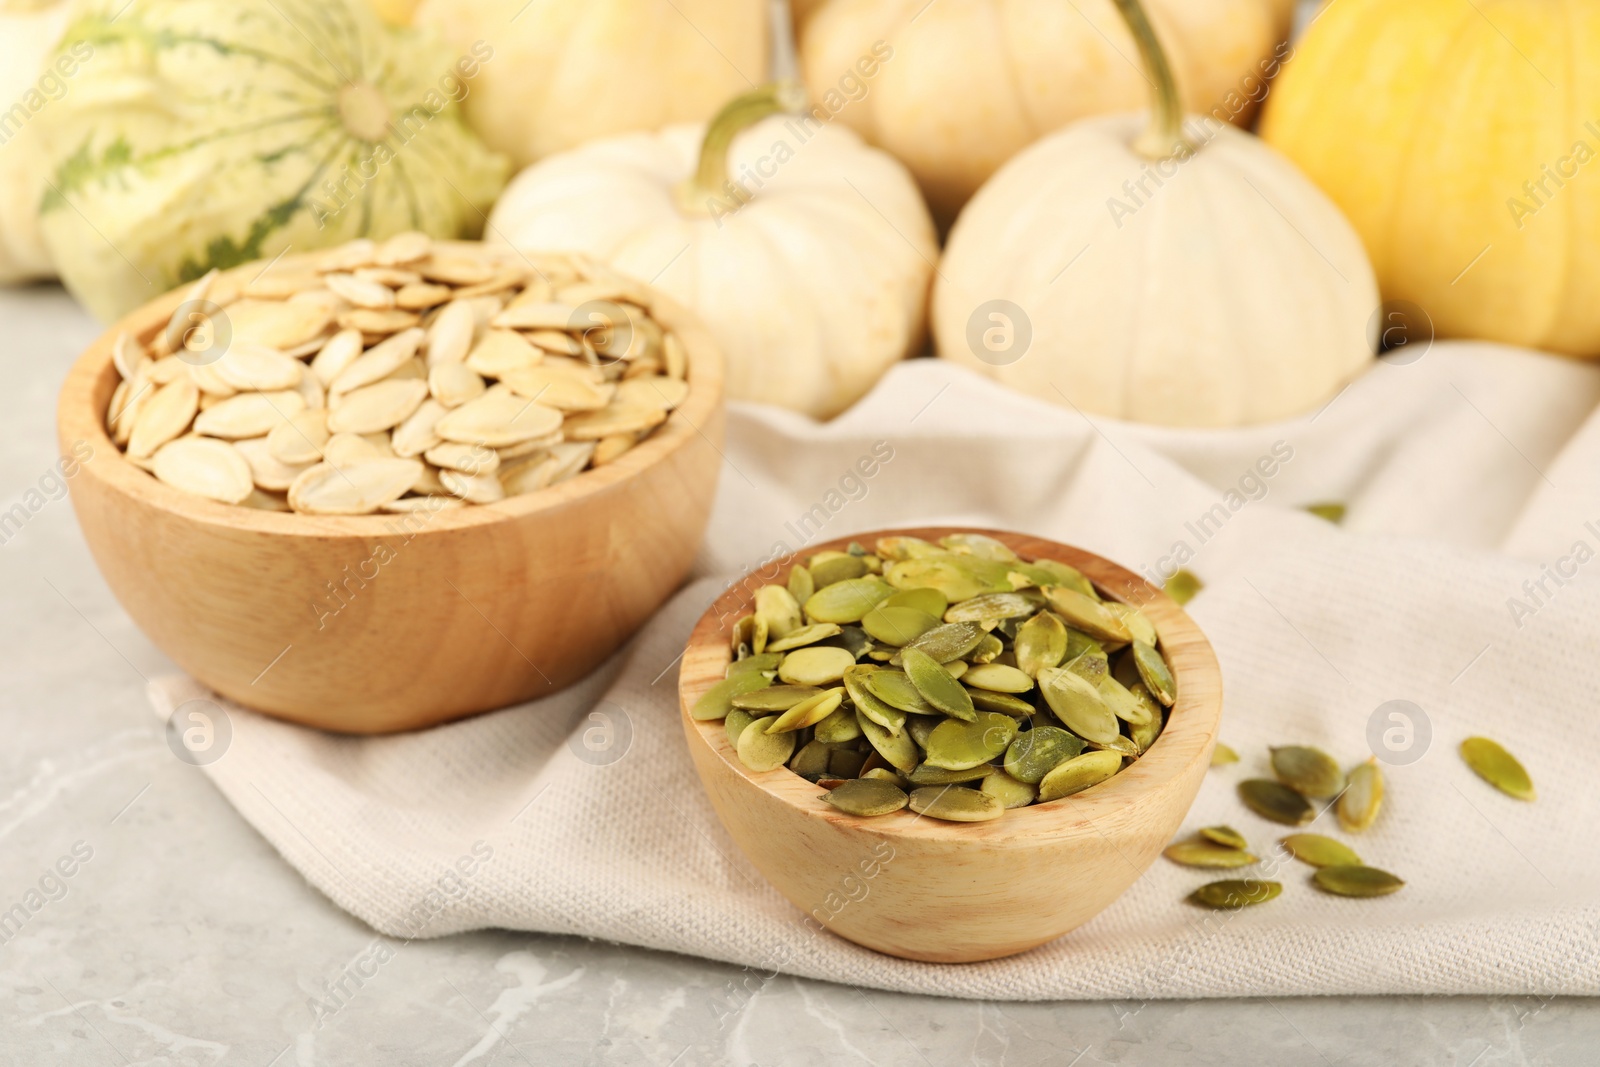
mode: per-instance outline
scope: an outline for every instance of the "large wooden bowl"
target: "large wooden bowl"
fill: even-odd
[[[1101,785],[1057,801],[1008,811],[992,823],[958,824],[920,817],[907,810],[875,818],[850,817],[822,801],[823,789],[785,768],[755,773],[740,763],[720,721],[696,722],[688,709],[725,673],[733,622],[751,610],[755,588],[783,579],[797,555],[776,562],[730,588],[700,620],[688,644],[680,674],[681,721],[698,774],[725,828],[757,868],[810,919],[854,942],[898,957],[935,962],[969,962],[1017,954],[1068,933],[1101,912],[1143,873],[1178,830],[1209,766],[1222,707],[1221,675],[1210,645],[1193,621],[1169,598],[1129,570],[1079,549],[1019,534],[940,528],[869,533],[806,548],[804,555],[898,532],[931,540],[956,532],[984,532],[1003,540],[1025,559],[1049,557],[1079,568],[1106,596],[1136,605],[1154,623],[1177,682],[1178,698],[1160,738],[1139,760]]]
[[[70,371],[59,400],[58,431],[63,456],[93,452],[69,484],[85,539],[114,594],[151,641],[202,683],[242,706],[338,732],[377,733],[421,727],[552,693],[590,672],[636,630],[682,582],[702,539],[719,471],[723,423],[721,357],[712,339],[689,312],[657,294],[654,316],[683,339],[688,353],[688,398],[653,435],[612,463],[541,491],[489,505],[437,511],[420,523],[410,516],[316,517],[224,505],[170,488],[124,458],[106,434],[103,419],[118,378],[109,356],[116,334],[127,330],[147,340],[163,327],[183,296],[174,292],[133,313],[93,343]]]

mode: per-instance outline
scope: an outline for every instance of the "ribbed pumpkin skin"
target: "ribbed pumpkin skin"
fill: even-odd
[[[300,251],[415,229],[440,237],[473,236],[505,180],[509,165],[468,132],[441,81],[454,75],[458,58],[428,34],[386,28],[363,0],[138,0],[93,0],[79,7],[60,47],[87,40],[95,50],[62,99],[40,114],[50,172],[42,213],[45,236],[63,281],[95,315],[108,320],[206,271],[273,256],[290,247]],[[403,130],[382,121],[410,116]]]
[[[517,168],[591,140],[632,131],[653,130],[675,123],[708,120],[729,97],[767,79],[767,0],[424,0],[415,16],[416,25],[434,28],[461,51],[482,39],[496,48],[496,58],[478,74],[465,105],[470,124],[494,149],[510,156]]]
[[[768,118],[735,138],[727,160],[730,175],[750,177],[780,142],[792,153],[736,212],[717,216],[681,209],[673,191],[695,168],[705,127],[687,125],[595,142],[545,160],[516,176],[492,214],[487,239],[527,249],[584,252],[661,289],[698,313],[725,353],[728,397],[775,404],[827,419],[863,396],[893,363],[910,354],[923,338],[928,287],[938,248],[931,219],[909,175],[893,158],[836,125],[812,130],[802,142],[795,118]]]
[[[802,71],[814,99],[825,99],[880,39],[894,49],[858,100],[843,107],[839,117],[869,141],[893,153],[911,168],[937,217],[946,222],[1000,165],[1036,139],[1078,119],[1145,106],[1150,86],[1140,71],[1136,49],[1111,0],[836,0],[828,0],[809,15],[802,34]],[[1276,47],[1287,35],[1292,0],[1147,0],[1150,18],[1169,53],[1187,110],[1205,113],[1221,105],[1239,123],[1250,122],[1267,77],[1278,69]]]
[[[1440,334],[1481,338],[1589,357],[1600,355],[1600,87],[1600,4],[1520,0],[1473,4],[1449,0],[1337,0],[1311,25],[1267,101],[1261,135],[1300,166],[1343,210],[1365,242],[1385,298],[1410,300],[1425,309]]]
[[[950,234],[934,291],[933,324],[939,354],[1038,398],[1093,414],[1170,426],[1241,426],[1303,415],[1331,397],[1373,359],[1367,327],[1379,304],[1375,285],[1358,238],[1332,204],[1282,157],[1250,135],[1223,124],[1191,160],[1174,163],[1159,189],[1147,175],[1147,162],[1129,147],[1147,119],[1138,114],[1088,119],[1040,140],[1006,164],[968,204]],[[982,329],[990,300],[1015,303],[1031,326],[1031,343],[1012,361],[980,359],[969,337],[975,311]],[[1130,194],[1124,184],[1144,178],[1146,195]]]

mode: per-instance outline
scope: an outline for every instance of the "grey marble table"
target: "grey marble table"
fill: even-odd
[[[579,940],[493,932],[404,945],[380,938],[308,886],[216,793],[198,770],[173,758],[143,698],[144,679],[171,667],[122,612],[95,568],[53,473],[55,393],[73,357],[98,331],[58,288],[0,292],[0,513],[24,503],[27,522],[0,526],[0,701],[6,738],[0,749],[0,917],[0,1008],[0,1064],[99,1065],[528,1064],[750,1065],[875,1064],[1446,1065],[1590,1065],[1600,1062],[1600,1009],[1593,1001],[1477,998],[1296,999],[1192,1002],[988,1004],[889,994],[783,977],[768,982],[737,1017],[719,1022],[709,1003],[736,972],[722,964]]]

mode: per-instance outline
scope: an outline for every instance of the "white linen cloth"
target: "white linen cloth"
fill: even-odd
[[[784,411],[733,405],[719,497],[694,581],[592,679],[548,700],[409,735],[368,739],[332,736],[231,708],[232,747],[207,770],[225,797],[321,892],[383,934],[431,937],[488,926],[584,935],[745,964],[726,992],[729,1012],[775,971],[888,989],[991,999],[1200,997],[1353,993],[1600,994],[1600,788],[1600,579],[1600,370],[1579,363],[1487,344],[1439,343],[1412,364],[1380,363],[1319,413],[1289,423],[1231,431],[1173,431],[1126,425],[1034,401],[936,360],[901,364],[854,410],[825,426]],[[1350,839],[1366,860],[1408,881],[1396,896],[1350,901],[1315,891],[1303,864],[1280,864],[1281,899],[1222,918],[1183,902],[1190,890],[1217,875],[1160,860],[1106,912],[1067,937],[1015,958],[971,965],[930,965],[889,958],[811,929],[738,853],[702,795],[679,730],[675,660],[700,612],[727,583],[774,551],[864,530],[944,521],[1026,531],[1092,549],[1151,575],[1184,542],[1206,587],[1189,609],[1213,641],[1225,673],[1223,737],[1244,759],[1210,772],[1184,830],[1228,822],[1266,854],[1286,830],[1248,814],[1233,792],[1239,779],[1266,774],[1268,744],[1315,743],[1351,765],[1367,757],[1373,713],[1389,700],[1410,701],[1420,759],[1387,765],[1388,800],[1375,828]],[[1475,732],[1501,739],[1528,765],[1540,795],[1532,805],[1498,794],[1465,768],[1455,747]],[[167,678],[151,686],[158,714],[203,693],[190,679]],[[1298,509],[1325,500],[1349,505],[1341,528]],[[852,474],[877,443],[893,452],[867,479]],[[1311,828],[1342,833],[1329,814]]]

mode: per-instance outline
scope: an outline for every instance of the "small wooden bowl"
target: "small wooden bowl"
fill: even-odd
[[[90,549],[117,598],[153,643],[203,684],[246,707],[327,730],[367,734],[422,727],[553,693],[589,673],[635,631],[680,584],[692,563],[707,524],[721,461],[723,367],[718,349],[694,315],[662,296],[653,301],[653,315],[680,336],[688,353],[688,398],[650,437],[612,463],[544,490],[492,504],[435,512],[419,525],[406,516],[315,517],[225,505],[173,489],[127,460],[108,437],[103,419],[119,377],[110,360],[114,338],[123,330],[147,340],[165,326],[184,295],[170,293],[125,318],[91,345],[68,374],[58,405],[58,435],[63,457],[93,450],[70,483],[74,507]],[[237,269],[249,279],[260,264]]]
[[[1145,871],[1178,830],[1209,766],[1222,707],[1221,674],[1212,649],[1197,626],[1172,600],[1131,571],[1079,549],[1020,534],[955,528],[872,532],[815,546],[766,566],[729,589],[698,622],[684,654],[679,686],[682,724],[698,774],[725,829],[759,870],[808,917],[853,942],[902,958],[935,962],[968,962],[1009,956],[1052,940],[1080,926],[1108,906]],[[1001,539],[1026,560],[1049,557],[1079,568],[1107,596],[1136,605],[1154,623],[1177,682],[1178,700],[1160,737],[1140,759],[1105,783],[1055,802],[1011,810],[993,822],[960,825],[917,816],[908,810],[872,819],[844,815],[821,799],[824,789],[784,768],[756,773],[740,763],[720,721],[696,722],[689,708],[725,674],[733,623],[752,610],[755,589],[782,580],[800,557],[897,532],[931,540],[958,532],[981,532]]]

